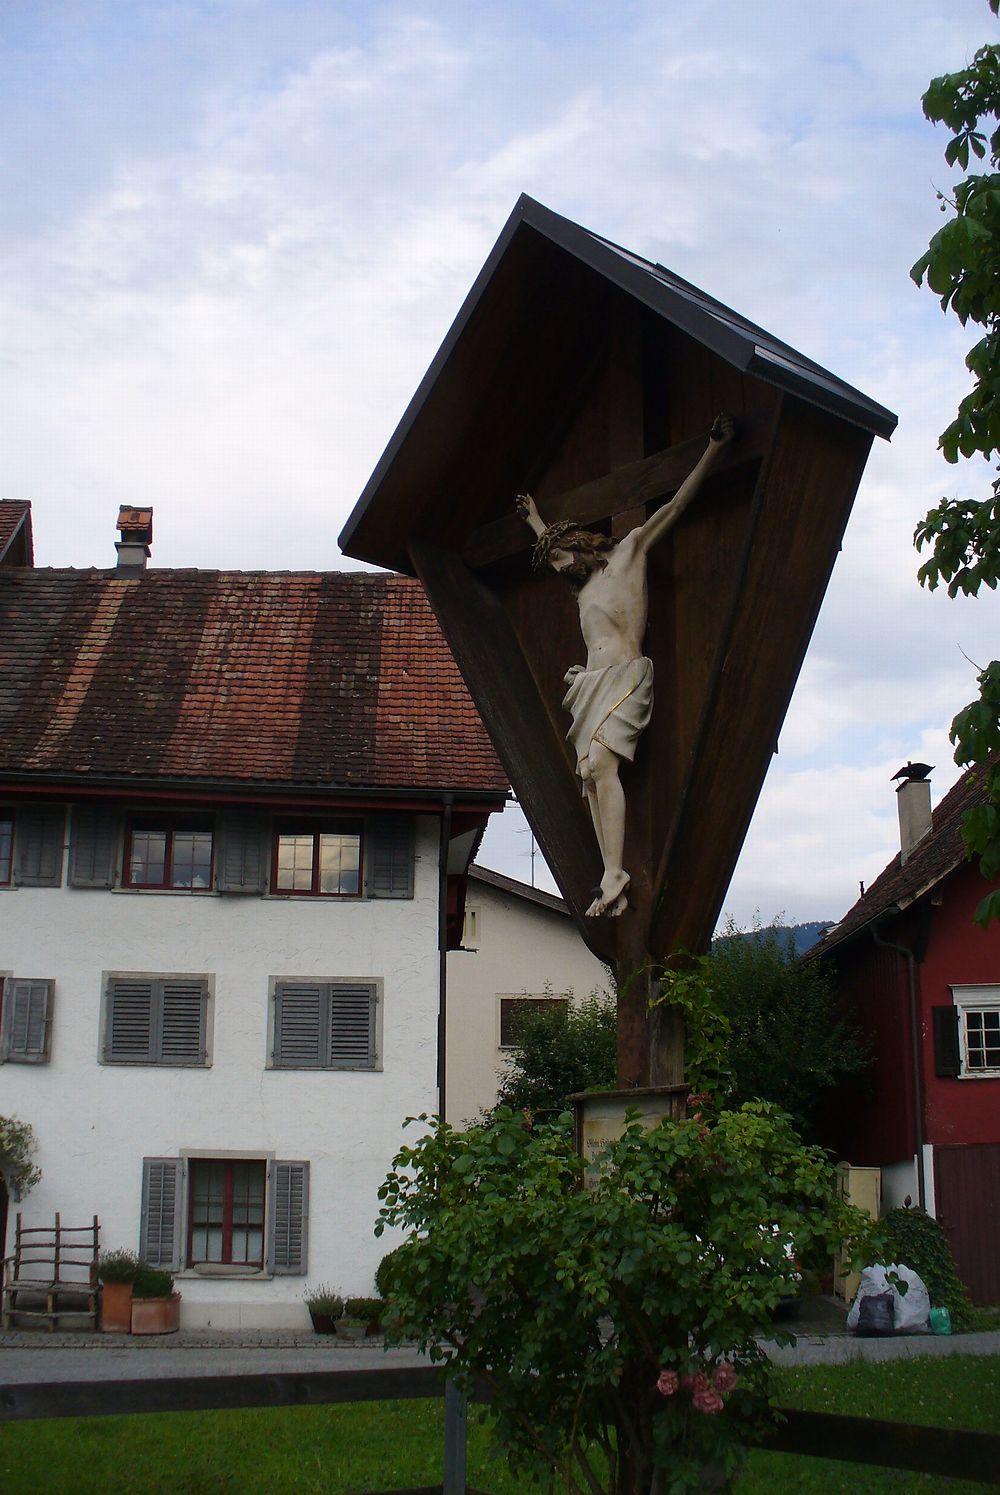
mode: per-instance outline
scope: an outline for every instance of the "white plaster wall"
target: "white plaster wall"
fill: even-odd
[[[436,1109],[438,838],[436,822],[426,817],[418,826],[414,900],[332,900],[28,888],[0,892],[0,971],[56,981],[50,1064],[0,1064],[0,1110],[32,1124],[43,1181],[22,1203],[27,1222],[47,1220],[58,1210],[69,1224],[100,1214],[103,1247],[138,1247],[143,1156],[177,1156],[181,1149],[256,1151],[310,1163],[309,1275],[228,1281],[181,1277],[184,1324],[308,1324],[301,1298],[308,1285],[327,1282],[354,1296],[373,1292],[373,1270],[391,1242],[372,1238],[379,1186],[402,1139],[403,1118]],[[268,977],[276,975],[316,978],[378,978],[384,983],[379,1072],[268,1070]],[[208,973],[215,978],[209,1017],[212,1063],[206,1070],[104,1064],[99,1061],[103,971]]]
[[[613,989],[609,969],[588,950],[568,915],[470,878],[466,908],[478,910],[478,947],[474,952],[454,951],[447,956],[447,1070],[445,1104],[447,1119],[456,1125],[472,1119],[496,1102],[498,1073],[508,1061],[499,1046],[499,995],[543,993],[548,985],[556,995],[568,993],[580,1001],[594,992]]]
[[[887,1165],[882,1165],[881,1174],[881,1207],[883,1215],[893,1208],[901,1207],[907,1195],[915,1205],[918,1195],[916,1177],[915,1160],[906,1160]]]

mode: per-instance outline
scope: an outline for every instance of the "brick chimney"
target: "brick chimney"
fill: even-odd
[[[151,547],[153,511],[151,507],[139,508],[121,505],[117,525],[121,538],[115,543],[118,554],[117,573],[124,575],[137,575],[145,570]]]
[[[929,776],[933,765],[909,762],[892,777],[900,781],[897,787],[897,805],[900,834],[900,863],[904,865],[915,847],[932,829],[932,820]]]

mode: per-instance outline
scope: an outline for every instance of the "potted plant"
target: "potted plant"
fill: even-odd
[[[344,1312],[344,1299],[332,1287],[321,1285],[305,1294],[304,1298],[312,1323],[314,1331],[321,1334],[331,1334],[335,1332],[334,1325]]]
[[[131,1332],[131,1321],[133,1286],[141,1265],[135,1253],[127,1249],[121,1248],[101,1254],[97,1264],[97,1275],[102,1285],[100,1315],[100,1331],[127,1334]]]
[[[150,1267],[145,1263],[141,1263],[133,1287],[131,1330],[132,1334],[162,1334],[176,1332],[179,1327],[180,1294],[174,1291],[174,1280],[170,1272]]]
[[[381,1330],[381,1321],[385,1305],[379,1297],[360,1297],[347,1300],[345,1306],[345,1316],[349,1319],[357,1319],[364,1323],[366,1335],[378,1334]]]
[[[370,1300],[350,1299],[345,1304],[344,1315],[336,1319],[334,1326],[337,1337],[346,1341],[357,1341],[366,1337],[368,1330],[368,1322],[357,1310],[359,1305]]]

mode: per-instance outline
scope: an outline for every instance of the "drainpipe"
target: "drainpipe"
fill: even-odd
[[[924,1210],[926,1197],[924,1163],[923,1089],[916,974],[916,960],[912,948],[882,938],[875,924],[870,931],[876,946],[901,954],[907,961],[911,1048],[914,1101],[914,1118],[916,1153],[916,1174],[918,1205]]]
[[[446,1097],[446,1027],[447,1005],[447,941],[448,859],[454,798],[453,794],[446,794],[442,799],[443,811],[441,821],[439,853],[439,908],[438,927],[439,949],[439,996],[437,1082],[439,1094],[438,1111],[441,1118],[445,1117]]]

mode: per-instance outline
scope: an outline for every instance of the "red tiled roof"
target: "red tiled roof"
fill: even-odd
[[[10,568],[0,572],[0,773],[241,781],[299,786],[439,789],[502,796],[509,783],[418,582],[406,577],[356,572],[288,573],[149,570],[133,577],[107,572]]]
[[[824,954],[852,937],[885,913],[903,909],[937,884],[965,859],[967,853],[959,831],[964,812],[987,799],[981,771],[966,771],[933,812],[931,831],[915,846],[903,864],[898,853],[875,881],[838,924],[834,925],[807,954],[807,958]],[[996,758],[990,758],[990,766],[995,766]]]
[[[25,559],[18,563],[30,566],[33,560],[31,525],[31,509],[30,502],[22,500],[0,499],[0,565],[4,564],[9,552],[13,552],[15,538],[20,534],[20,538],[26,549]]]

